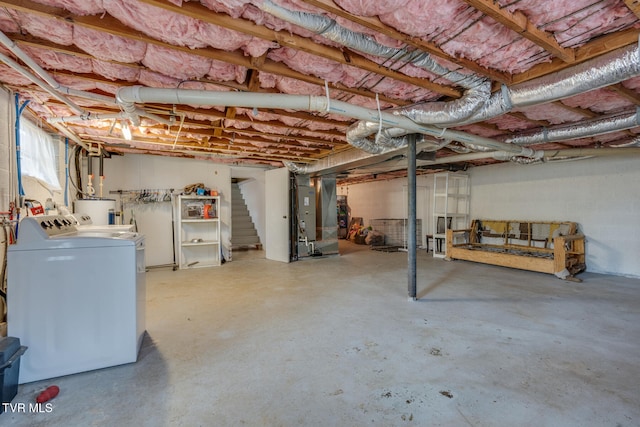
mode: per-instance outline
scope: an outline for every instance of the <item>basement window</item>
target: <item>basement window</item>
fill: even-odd
[[[29,176],[41,181],[49,190],[61,190],[60,184],[57,172],[57,158],[56,154],[57,144],[57,139],[45,132],[40,128],[25,119],[20,124],[20,152],[21,172],[23,176]]]

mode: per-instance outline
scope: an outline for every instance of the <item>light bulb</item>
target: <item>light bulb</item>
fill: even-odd
[[[127,121],[123,121],[122,128],[122,134],[125,139],[130,141],[131,139],[132,141],[132,136],[131,131],[129,125]]]

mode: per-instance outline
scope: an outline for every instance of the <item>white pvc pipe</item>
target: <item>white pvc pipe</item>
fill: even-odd
[[[89,113],[75,116],[55,117],[51,117],[47,119],[47,122],[52,123],[61,123],[74,122],[94,120],[120,119],[125,118],[125,113],[121,112],[119,113],[101,114],[97,114]]]
[[[229,107],[262,108],[274,108],[321,112],[326,112],[357,119],[375,122],[381,122],[383,127],[396,127],[423,134],[429,135],[439,139],[449,139],[461,142],[468,142],[499,150],[503,150],[516,155],[539,158],[536,151],[526,147],[522,147],[459,131],[455,131],[419,124],[406,117],[384,112],[365,108],[322,96],[235,92],[221,92],[179,89],[150,88],[137,85],[120,88],[115,96],[117,101],[127,112],[135,110],[135,103],[147,103],[212,105]]]
[[[85,114],[73,116],[55,117],[51,117],[46,120],[50,123],[58,123],[62,122],[65,123],[95,120],[126,119],[130,117],[130,114],[124,112],[114,113],[109,113],[101,114],[89,112]],[[163,118],[151,113],[146,112],[142,109],[136,109],[136,113],[140,116],[147,117],[159,123],[165,124],[170,126],[174,124],[174,121]],[[139,123],[135,124],[139,126]]]
[[[75,142],[82,147],[88,151],[91,151],[91,147],[84,142],[76,135],[60,124],[56,123],[52,123],[52,127],[53,125],[59,131],[67,137]]]
[[[0,43],[1,43],[17,56],[39,76],[55,89],[57,90],[59,88],[60,84],[54,79],[43,69],[23,51],[10,39],[2,32],[0,30]]]
[[[40,87],[56,99],[70,107],[74,111],[81,114],[85,112],[83,109],[72,101],[61,95],[49,84],[32,74],[10,58],[0,52],[0,60],[23,76],[31,81]]]
[[[116,98],[90,92],[78,90],[64,86],[59,83],[32,59],[15,43],[0,31],[0,42],[32,69],[42,80],[39,79],[10,58],[0,54],[0,59],[12,68],[31,81],[45,90],[57,99],[67,105],[80,115],[90,115],[84,109],[60,94],[69,95],[97,101],[105,104],[116,105]],[[136,110],[137,114],[151,119],[157,122],[168,125],[172,125],[173,121],[164,119],[154,114],[145,112],[142,110]]]

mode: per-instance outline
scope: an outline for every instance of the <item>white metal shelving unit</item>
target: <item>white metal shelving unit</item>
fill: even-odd
[[[220,209],[220,196],[179,195],[173,199],[175,212],[174,217],[175,223],[174,228],[175,238],[176,262],[180,269],[218,266],[221,264],[220,227],[219,213]]]
[[[446,258],[446,229],[464,229],[469,227],[469,219],[470,179],[468,175],[457,173],[438,173],[434,175],[433,210],[433,219],[434,232],[433,234],[434,244],[433,257]]]

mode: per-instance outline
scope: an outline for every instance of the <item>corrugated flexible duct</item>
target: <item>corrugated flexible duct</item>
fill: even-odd
[[[426,53],[386,47],[379,44],[370,37],[341,27],[333,20],[321,15],[290,11],[275,5],[268,0],[263,3],[262,9],[282,19],[300,26],[360,52],[387,58],[398,58],[422,67],[469,89],[463,98],[449,103],[435,102],[424,103],[392,110],[394,114],[406,116],[421,124],[456,125],[468,124],[489,119],[506,113],[515,108],[555,101],[591,90],[617,83],[640,74],[640,60],[637,46],[610,53],[567,70],[509,88],[503,86],[501,91],[488,98],[481,95],[482,89],[477,85],[480,80],[447,70],[439,65]],[[401,146],[407,133],[382,129],[375,123],[356,123],[347,130],[347,139],[350,144],[372,153],[383,151],[385,145]],[[529,137],[536,141],[549,142],[548,138],[560,138],[572,135],[576,138],[614,131],[618,126],[626,126],[620,118],[591,123],[586,123],[583,129],[578,125],[543,131]],[[398,141],[390,143],[388,133],[395,134]],[[482,150],[483,146],[467,144],[471,149]],[[368,138],[376,133],[376,142]],[[527,138],[521,138],[521,144],[527,144]],[[477,109],[478,102],[484,103],[481,108]],[[469,117],[470,109],[476,112]],[[507,141],[516,143],[514,137]],[[459,111],[460,104],[465,105]]]
[[[463,125],[487,120],[506,113],[516,108],[531,106],[559,100],[615,84],[640,75],[640,52],[637,45],[633,45],[626,48],[619,49],[559,72],[510,87],[503,87],[501,91],[494,94],[488,103],[474,114],[470,119],[462,121],[458,125]]]
[[[640,55],[637,44],[624,49],[620,49],[586,62],[578,66],[510,88],[503,87],[503,90],[493,95],[487,105],[479,110],[473,117],[458,124],[463,125],[485,120],[504,114],[517,107],[524,107],[554,101],[621,82],[640,75]],[[580,138],[632,128],[638,125],[637,112],[574,124],[564,125],[528,134],[500,139],[506,142],[522,145]],[[373,127],[356,124],[347,130],[348,142],[355,141],[355,146],[364,145],[364,140],[375,133]],[[472,150],[485,150],[481,144],[460,141]],[[392,114],[400,114],[395,109]]]
[[[636,107],[635,111],[628,111],[615,114],[600,118],[573,123],[566,124],[545,128],[531,132],[525,132],[509,137],[499,139],[505,142],[521,145],[529,145],[576,139],[625,130],[640,126],[640,107]]]
[[[397,60],[415,65],[466,89],[462,98],[448,102],[433,102],[416,104],[410,107],[398,108],[397,112],[421,124],[433,124],[446,125],[456,123],[469,117],[479,108],[484,105],[491,95],[491,84],[487,79],[472,75],[468,75],[447,69],[439,64],[426,52],[413,50],[393,48],[379,44],[374,39],[367,35],[355,32],[339,25],[336,21],[325,16],[302,12],[288,10],[265,0],[260,8],[278,18],[306,29],[335,42],[359,52],[384,58]]]

